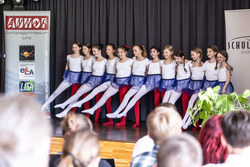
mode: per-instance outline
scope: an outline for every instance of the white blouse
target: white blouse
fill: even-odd
[[[201,66],[197,67],[193,67],[193,64],[191,67],[191,79],[194,80],[203,80],[205,73],[205,69],[204,64]]]
[[[146,68],[147,66],[150,62],[148,58],[145,58],[145,59],[141,61],[137,61],[135,56],[134,58],[133,56],[133,65],[132,74],[134,75],[141,76],[145,76]]]
[[[164,60],[161,60],[160,63],[162,75],[162,79],[174,79],[175,77],[176,72],[175,70],[176,66],[176,62],[174,60],[172,63],[168,64],[164,64]]]
[[[111,74],[116,74],[116,64],[119,59],[120,58],[116,57],[111,60],[107,60],[106,67],[106,73]]]
[[[69,62],[68,66],[69,64],[69,70],[75,72],[81,72],[82,71],[81,66],[81,60],[83,57],[84,56],[80,56],[76,58],[72,58],[71,55],[67,55],[67,61]]]
[[[151,61],[150,60],[148,72],[149,75],[156,74],[161,74],[160,64],[160,60],[159,62],[154,63]]]
[[[125,77],[129,77],[131,74],[132,69],[131,67],[133,63],[133,60],[130,58],[128,58],[128,60],[124,62],[121,62],[117,61],[116,66],[116,77],[121,78]]]
[[[94,59],[93,62],[93,70],[92,75],[97,76],[102,76],[105,72],[105,67],[107,60],[108,59],[104,59],[101,61],[96,61],[96,59]]]
[[[184,69],[184,64],[178,64],[177,67],[177,75],[176,79],[179,80],[187,79],[190,78],[191,75],[190,70],[192,63],[193,62],[189,61],[185,63],[185,67],[186,71]]]
[[[82,58],[81,60],[82,68],[84,72],[92,72],[92,69],[93,61],[95,58],[96,57],[93,56],[89,57],[89,58],[85,60]]]
[[[218,79],[218,74],[219,64],[218,62],[217,70],[215,69],[216,63],[217,62],[211,63],[210,64],[208,60],[204,63],[205,71],[206,80],[211,81],[219,80]]]

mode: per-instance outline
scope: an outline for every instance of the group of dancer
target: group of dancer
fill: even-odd
[[[174,51],[174,47],[170,45],[164,46],[163,53],[164,60],[159,59],[160,51],[159,47],[154,46],[150,48],[150,55],[153,60],[148,60],[147,51],[143,45],[133,45],[133,58],[129,58],[128,54],[130,47],[125,45],[121,46],[117,48],[117,58],[115,55],[116,49],[113,44],[107,44],[106,48],[107,60],[102,54],[103,45],[98,44],[91,47],[89,43],[82,46],[76,42],[72,45],[73,54],[67,56],[67,62],[64,74],[64,79],[58,87],[47,100],[43,106],[43,110],[63,91],[72,85],[72,96],[63,103],[54,106],[60,108],[65,109],[55,117],[64,117],[72,109],[76,107],[80,107],[96,96],[96,104],[90,109],[88,104],[84,106],[85,110],[80,112],[93,115],[96,112],[95,122],[98,122],[100,111],[100,107],[106,103],[107,111],[107,116],[110,120],[104,125],[109,125],[113,124],[112,118],[122,118],[121,122],[117,123],[116,126],[125,126],[126,122],[126,116],[132,107],[134,107],[136,122],[133,126],[138,128],[139,124],[139,99],[153,89],[154,93],[155,108],[160,102],[160,97],[162,93],[162,103],[168,102],[174,104],[184,92],[192,97],[184,103],[188,104],[186,108],[183,108],[184,114],[182,125],[185,130],[191,123],[191,119],[187,109],[193,106],[198,97],[198,93],[210,87],[220,86],[220,94],[228,94],[234,91],[233,87],[230,81],[231,77],[232,67],[227,63],[228,55],[225,50],[218,51],[217,47],[212,45],[207,48],[207,55],[208,59],[204,64],[202,61],[202,50],[198,48],[191,49],[191,56],[192,60],[187,60],[182,51]],[[120,93],[120,104],[116,111],[112,112],[111,105],[111,97],[118,92]],[[82,101],[77,100],[84,94]],[[85,94],[91,91],[90,95]]]

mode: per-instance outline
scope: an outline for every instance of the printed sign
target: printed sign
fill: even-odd
[[[33,81],[19,81],[19,94],[27,95],[30,96],[34,97],[35,95],[35,82]]]
[[[27,80],[25,79],[30,80],[35,80],[35,64],[24,64],[20,63],[19,66],[19,79],[22,80]]]

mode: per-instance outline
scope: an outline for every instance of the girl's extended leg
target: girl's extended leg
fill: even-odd
[[[122,101],[122,102],[118,108],[115,112],[111,114],[107,114],[107,117],[111,118],[115,118],[126,106],[127,105],[129,100],[132,96],[138,92],[138,90],[136,89],[130,89],[126,94],[123,100]]]
[[[182,121],[183,129],[186,129],[190,124],[191,126],[191,121],[190,112],[189,114],[188,109],[193,107],[195,102],[196,101],[198,97],[198,93],[196,93],[192,95],[189,101],[187,110],[185,115]]]
[[[74,95],[64,102],[64,103],[56,105],[54,108],[59,108],[59,107],[63,109],[69,104],[77,101],[79,97],[83,95],[83,94],[88,92],[94,88],[92,87],[91,86],[87,84],[83,84]]]
[[[65,90],[72,85],[71,83],[67,82],[65,82],[63,81],[51,95],[43,105],[42,107],[43,111],[48,104],[49,104],[59,95]]]
[[[175,103],[179,98],[181,95],[181,93],[179,92],[177,92],[173,90],[170,97],[169,102],[169,103],[174,104],[175,104]]]
[[[106,107],[108,115],[110,113],[112,113],[111,100],[111,96],[106,102]],[[109,121],[105,123],[102,124],[104,125],[113,125],[113,121],[112,118],[109,118]]]
[[[87,96],[81,100],[71,105],[71,107],[81,107],[83,103],[84,104],[86,102],[87,102],[92,99],[99,93],[104,91],[107,90],[110,85],[110,81],[109,83],[104,82],[106,83],[104,83],[97,87]],[[90,108],[86,108],[84,109],[88,109]]]
[[[154,92],[154,97],[155,109],[160,103],[161,94],[158,87]]]
[[[71,96],[72,96],[76,93],[80,86],[77,82],[76,84],[73,84],[72,87]],[[76,108],[73,108],[72,111],[75,112],[76,112]]]
[[[172,94],[173,90],[169,90],[165,92],[162,102],[163,103],[169,102],[171,94]]]
[[[142,87],[130,101],[122,113],[119,114],[118,112],[115,116],[116,118],[120,118],[127,115],[127,113],[136,103],[140,98],[151,90],[152,89],[148,89],[143,85]]]
[[[83,110],[82,113],[88,113],[92,115],[93,115],[94,112],[103,105],[105,104],[105,103],[108,99],[110,97],[117,93],[117,92],[120,90],[111,86],[107,89],[107,90],[103,95],[101,99],[91,108],[87,110]]]

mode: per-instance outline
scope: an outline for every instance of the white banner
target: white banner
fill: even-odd
[[[43,104],[48,97],[49,93],[49,69],[50,37],[50,11],[4,11],[5,42],[6,51],[5,84],[5,90],[6,94],[23,94],[34,97],[42,104]]]
[[[232,75],[232,79],[231,79],[234,86],[236,92],[242,94],[246,89],[250,89],[250,19],[249,21],[250,15],[250,10],[227,10],[226,12],[225,10],[226,32],[226,45],[227,51],[229,55],[229,59],[228,63],[232,66],[235,68],[234,69]]]

